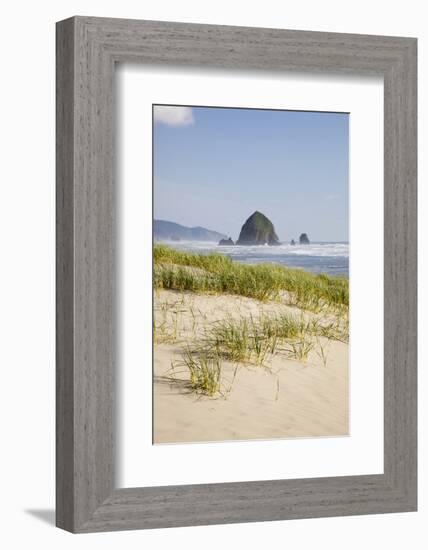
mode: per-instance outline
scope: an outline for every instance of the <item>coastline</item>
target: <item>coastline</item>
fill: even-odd
[[[315,273],[322,273],[332,276],[338,276],[349,277],[349,242],[340,241],[324,242],[312,241],[309,245],[296,243],[295,245],[285,242],[272,246],[220,245],[215,242],[180,240],[182,241],[154,240],[154,246],[169,246],[181,252],[200,254],[211,254],[215,253],[224,255],[240,263],[254,264],[267,263],[275,263],[292,269],[296,268]]]

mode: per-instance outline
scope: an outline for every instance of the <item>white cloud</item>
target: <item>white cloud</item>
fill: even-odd
[[[154,121],[160,123],[170,126],[176,127],[192,125],[194,123],[193,112],[190,107],[174,106],[161,106],[159,105],[154,107]]]

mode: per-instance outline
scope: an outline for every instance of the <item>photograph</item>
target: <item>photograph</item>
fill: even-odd
[[[349,436],[349,113],[256,108],[156,104],[152,106],[153,175],[153,444],[219,442]]]
[[[424,550],[428,520],[428,477],[423,470],[428,450],[423,438],[428,416],[425,334],[428,330],[428,290],[417,282],[428,279],[428,239],[417,237],[428,229],[428,185],[428,110],[423,104],[428,92],[428,26],[423,2],[290,2],[102,1],[23,1],[3,3],[2,140],[0,315],[2,382],[1,408],[2,482],[0,548],[22,550],[193,550],[260,549],[270,544],[303,550],[382,550]]]

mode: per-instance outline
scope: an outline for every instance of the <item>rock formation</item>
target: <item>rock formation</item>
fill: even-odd
[[[218,244],[221,246],[233,246],[235,244],[231,238],[230,237],[227,239],[221,239]]]
[[[302,233],[300,236],[299,241],[300,244],[310,244],[309,238],[308,237],[306,233]]]
[[[235,243],[238,245],[275,245],[279,244],[278,238],[276,234],[275,229],[271,221],[264,215],[257,211],[248,218],[242,227],[241,230],[238,241]]]
[[[293,246],[295,245],[295,241],[293,238],[290,243],[290,245],[294,245]]]

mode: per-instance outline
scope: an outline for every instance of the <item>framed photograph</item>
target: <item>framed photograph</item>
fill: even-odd
[[[416,262],[416,39],[82,17],[76,17],[57,23],[57,525],[73,533],[412,511],[417,507]]]
[[[168,105],[153,105],[154,301],[153,444],[188,442],[293,438],[349,435],[348,349],[349,327],[348,145],[349,113],[343,113]]]

